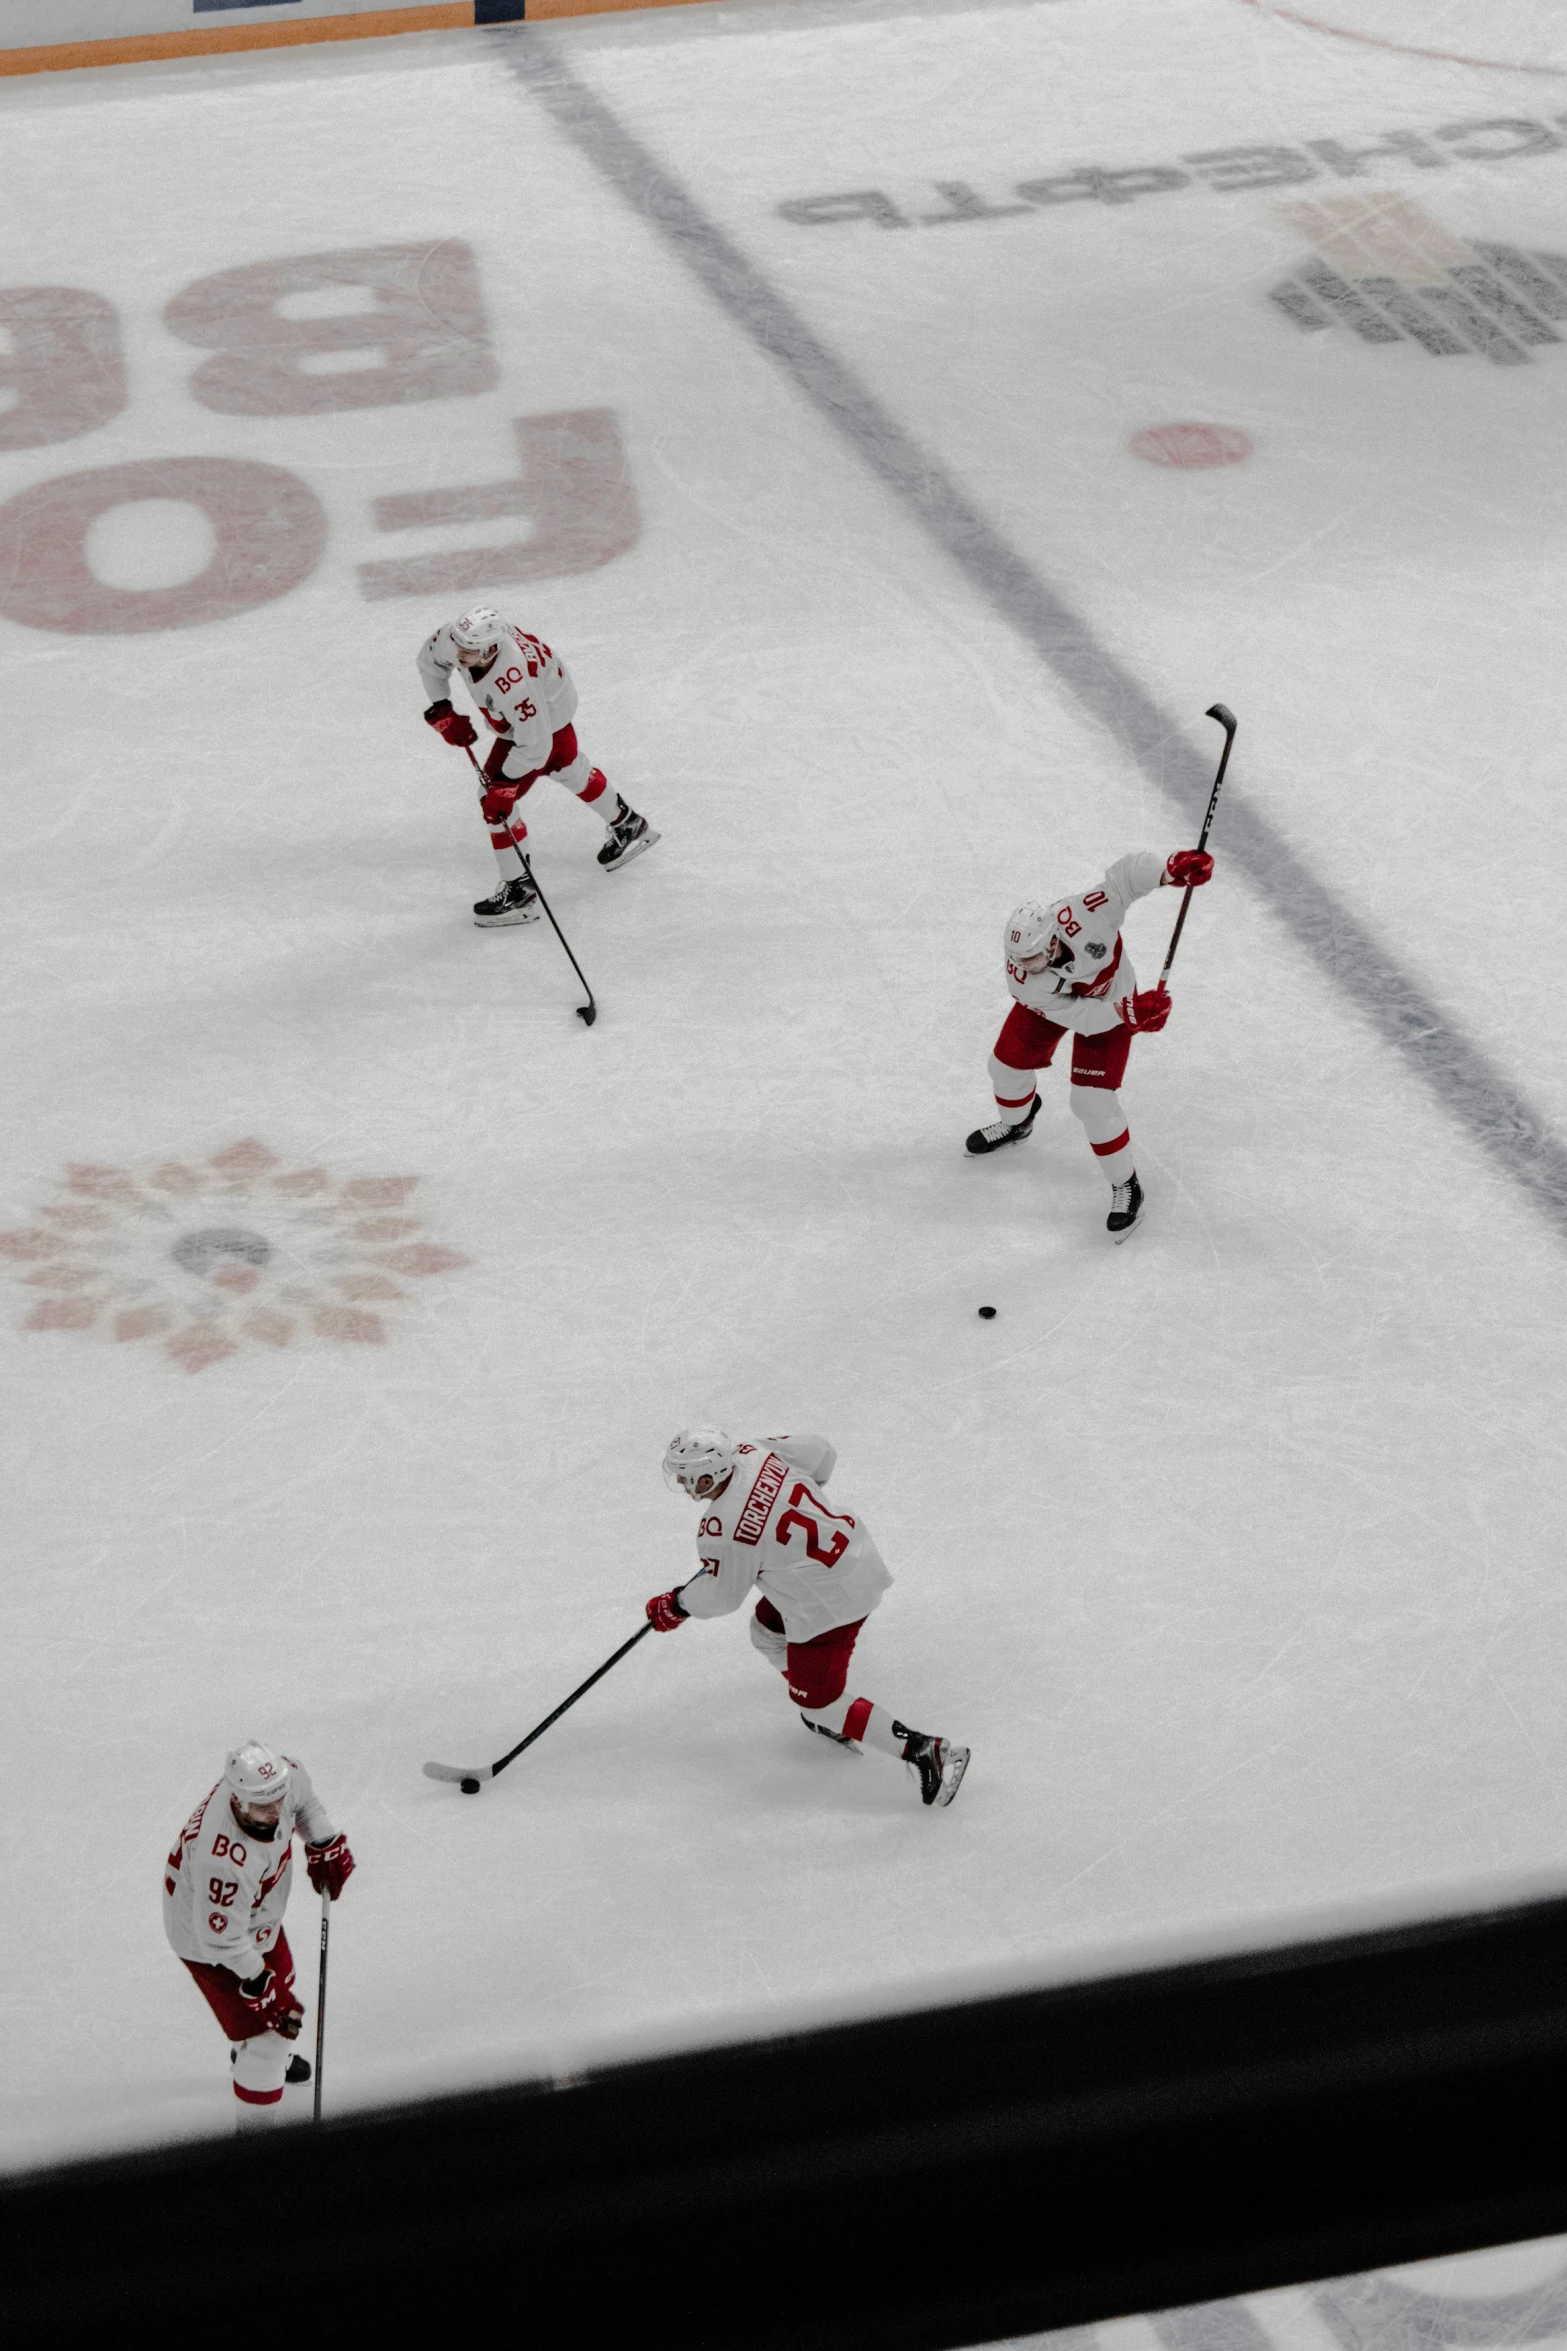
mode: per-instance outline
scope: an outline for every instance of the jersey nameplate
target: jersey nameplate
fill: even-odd
[[[769,1454],[760,1471],[736,1526],[733,1541],[753,1547],[759,1542],[789,1471],[787,1466],[776,1454]]]

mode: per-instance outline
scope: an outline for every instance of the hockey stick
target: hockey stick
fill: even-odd
[[[512,845],[521,863],[523,876],[533,890],[588,998],[587,1004],[576,1008],[578,1018],[591,1028],[596,1019],[597,1007],[593,992],[560,927],[531,867],[531,862],[519,843],[513,840]],[[466,752],[482,784],[488,784],[482,765],[475,758],[471,745],[464,745]]]
[[[327,1988],[330,1900],[329,1890],[323,1886],[321,1901],[315,2065],[313,2092],[313,2122],[318,2123],[322,2120],[322,2084],[324,2057],[324,2034]]]
[[[1215,814],[1238,723],[1227,707],[1216,703],[1204,714],[1220,723],[1225,733],[1224,745],[1198,843],[1198,850],[1204,849]],[[1195,885],[1187,884],[1158,982],[1158,988],[1163,988],[1174,960]]]
[[[465,1793],[477,1793],[483,1781],[493,1779],[533,1743],[633,1649],[654,1627],[647,1621],[565,1699],[514,1747],[492,1764],[461,1767],[426,1761],[423,1773],[434,1780],[457,1782]]]

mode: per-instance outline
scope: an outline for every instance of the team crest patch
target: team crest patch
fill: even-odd
[[[188,1373],[198,1372],[239,1353],[314,1344],[383,1345],[420,1283],[468,1265],[466,1255],[425,1237],[425,1221],[413,1207],[419,1176],[338,1174],[321,1165],[293,1162],[249,1138],[205,1158],[170,1159],[138,1166],[73,1163],[25,1226],[0,1231],[0,1263],[32,1298],[20,1324],[27,1331],[87,1333],[116,1343],[149,1343]]]

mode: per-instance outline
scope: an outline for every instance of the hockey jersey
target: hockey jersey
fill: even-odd
[[[449,699],[453,671],[457,670],[479,710],[494,733],[514,743],[518,757],[507,756],[507,766],[519,774],[544,767],[554,735],[574,720],[578,696],[564,665],[546,644],[509,624],[503,624],[495,661],[479,678],[459,667],[457,649],[448,624],[438,629],[419,650],[418,666],[429,704]]]
[[[164,1869],[164,1929],[177,1956],[193,1962],[224,1965],[245,1981],[255,1976],[276,1939],[290,1895],[292,1839],[297,1827],[311,1844],[328,1842],[335,1832],[306,1772],[291,1758],[288,1796],[270,1840],[260,1839],[238,1821],[224,1780],[202,1800],[171,1849]]]
[[[1064,969],[1024,973],[1007,957],[1007,983],[1013,998],[1060,1026],[1088,1035],[1102,1034],[1124,1023],[1130,1025],[1129,1004],[1138,982],[1119,930],[1129,905],[1160,886],[1166,863],[1165,854],[1138,849],[1113,862],[1099,884],[1061,901],[1051,909],[1057,934],[1072,951],[1073,961]],[[1004,954],[1011,945],[1004,925]]]
[[[835,1448],[823,1437],[780,1437],[741,1442],[737,1467],[723,1495],[703,1503],[697,1534],[698,1572],[681,1593],[680,1606],[692,1617],[714,1617],[738,1610],[754,1584],[778,1610],[791,1641],[807,1641],[838,1626],[860,1620],[876,1606],[892,1579],[862,1519],[829,1507],[820,1496],[836,1460]]]

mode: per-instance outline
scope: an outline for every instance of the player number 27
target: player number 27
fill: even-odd
[[[790,1495],[790,1507],[778,1518],[775,1540],[786,1547],[790,1541],[792,1529],[799,1526],[805,1533],[807,1556],[827,1568],[835,1566],[849,1546],[850,1534],[841,1529],[854,1529],[855,1521],[851,1515],[830,1513],[802,1480],[796,1483]],[[830,1547],[824,1549],[819,1541],[820,1521],[833,1520],[841,1530],[830,1537]],[[802,1501],[810,1504],[809,1515],[799,1507]]]

